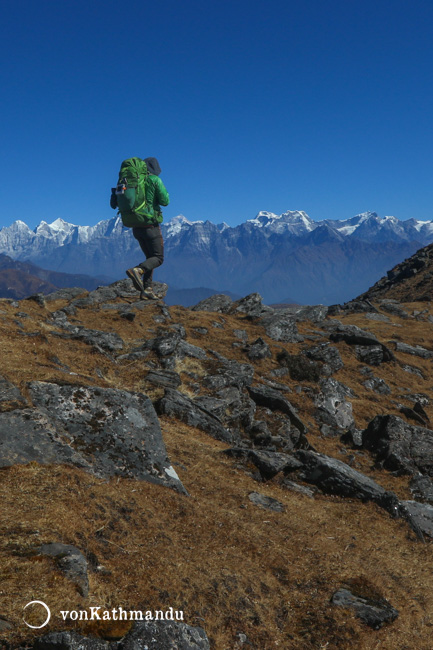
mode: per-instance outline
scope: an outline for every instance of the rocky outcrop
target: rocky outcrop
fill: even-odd
[[[359,296],[359,299],[376,301],[382,299],[404,302],[427,301],[431,301],[433,297],[433,245],[431,244],[416,251],[411,257],[396,265],[383,277],[366,292]]]

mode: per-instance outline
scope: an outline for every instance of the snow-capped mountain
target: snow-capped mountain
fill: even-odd
[[[312,220],[304,211],[288,211],[280,215],[262,210],[253,218],[233,228],[224,223],[216,225],[208,221],[190,221],[181,215],[162,225],[166,258],[163,266],[155,271],[155,277],[179,289],[201,287],[230,290],[241,295],[258,290],[269,303],[282,301],[288,296],[300,302],[342,302],[364,291],[390,268],[433,240],[433,221],[420,221],[413,218],[403,222],[392,216],[379,217],[375,212],[366,212],[345,220]],[[90,226],[77,226],[58,218],[50,224],[43,221],[32,231],[22,220],[0,230],[0,252],[16,260],[27,261],[50,270],[107,277],[114,280],[124,276],[125,269],[142,260],[142,254],[129,229],[124,227],[119,216]]]

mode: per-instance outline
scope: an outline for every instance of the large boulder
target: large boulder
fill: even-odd
[[[411,425],[395,415],[377,415],[369,424],[362,434],[362,446],[372,452],[378,462],[381,462],[386,469],[405,473],[414,474],[418,471],[429,476],[433,476],[433,431],[425,427]]]
[[[30,396],[35,408],[14,411],[0,414],[0,467],[33,461],[41,463],[69,463],[102,477],[120,476],[140,479],[168,486],[186,492],[168,459],[157,415],[149,398],[145,394],[112,389],[66,385],[41,382],[31,382],[28,387]]]

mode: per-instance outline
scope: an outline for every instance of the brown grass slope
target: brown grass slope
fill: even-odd
[[[127,479],[102,480],[68,466],[15,465],[0,471],[0,500],[3,510],[0,555],[0,614],[14,625],[0,636],[10,648],[29,643],[35,634],[21,622],[24,605],[34,599],[49,603],[54,616],[44,631],[72,628],[107,638],[120,638],[130,625],[62,622],[59,610],[87,609],[91,606],[144,610],[171,607],[184,610],[187,623],[204,626],[214,650],[240,649],[239,632],[247,635],[251,647],[258,650],[283,649],[430,649],[433,645],[432,543],[421,544],[404,521],[395,520],[374,504],[316,494],[313,498],[284,489],[278,477],[261,485],[220,452],[228,446],[176,420],[162,416],[161,427],[170,458],[191,497],[186,497],[162,487]],[[114,361],[83,343],[51,336],[54,328],[46,322],[50,312],[66,305],[61,301],[43,306],[26,299],[17,306],[0,300],[1,373],[25,392],[27,381],[38,380],[146,391],[153,400],[160,396],[161,390],[148,391],[144,378],[149,368],[144,361]],[[368,391],[362,384],[361,366],[350,347],[343,343],[336,344],[346,366],[334,376],[354,390],[353,410],[357,427],[362,429],[377,413],[398,413],[398,403],[413,405],[404,394],[420,391],[432,399],[431,362],[422,359],[410,360],[429,379],[423,380],[402,370],[397,361],[408,362],[404,355],[396,352],[397,362],[374,369],[393,390],[387,397]],[[170,306],[171,322],[184,325],[189,342],[244,362],[249,361],[241,347],[233,347],[235,329],[245,329],[251,342],[261,335],[271,347],[272,358],[255,362],[255,382],[269,377],[281,349],[297,354],[304,344],[281,344],[267,337],[262,327],[243,317],[192,311]],[[171,326],[154,322],[161,312],[158,304],[150,304],[130,323],[113,312],[91,307],[78,310],[75,320],[85,327],[119,333],[129,347]],[[378,630],[371,630],[350,612],[330,605],[331,594],[345,583],[361,594],[375,593],[387,598],[401,613],[395,622]],[[90,594],[85,600],[48,558],[30,558],[27,551],[38,544],[58,541],[79,547],[89,560]],[[392,322],[369,321],[364,315],[342,314],[340,319],[372,331],[383,343],[396,339],[433,349],[433,326],[426,320],[404,321],[388,314]],[[323,438],[313,417],[313,404],[307,392],[295,392],[296,382],[284,379],[294,390],[288,397],[308,427],[308,440],[319,451],[347,461],[348,453],[338,438]],[[410,498],[409,479],[375,469],[368,453],[357,453],[352,465],[403,498]],[[177,363],[184,393],[192,394],[196,377],[205,374],[207,363],[189,359]],[[250,491],[257,491],[282,501],[286,512],[276,513],[258,508],[247,499]],[[309,336],[318,326],[307,322],[300,324],[299,330]],[[405,304],[410,314],[431,305]],[[196,333],[196,328],[207,327],[212,336]],[[305,386],[317,391],[317,386],[303,382]],[[433,419],[433,409],[426,407],[429,417]]]

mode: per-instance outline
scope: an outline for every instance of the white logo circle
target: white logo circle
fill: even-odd
[[[29,606],[34,604],[38,604],[43,606],[47,612],[47,617],[45,621],[42,625],[36,626],[30,624],[23,618],[24,623],[29,627],[35,629],[39,629],[46,626],[48,623],[51,617],[51,612],[49,608],[44,602],[35,600],[28,603],[27,604],[24,608],[24,610]]]

